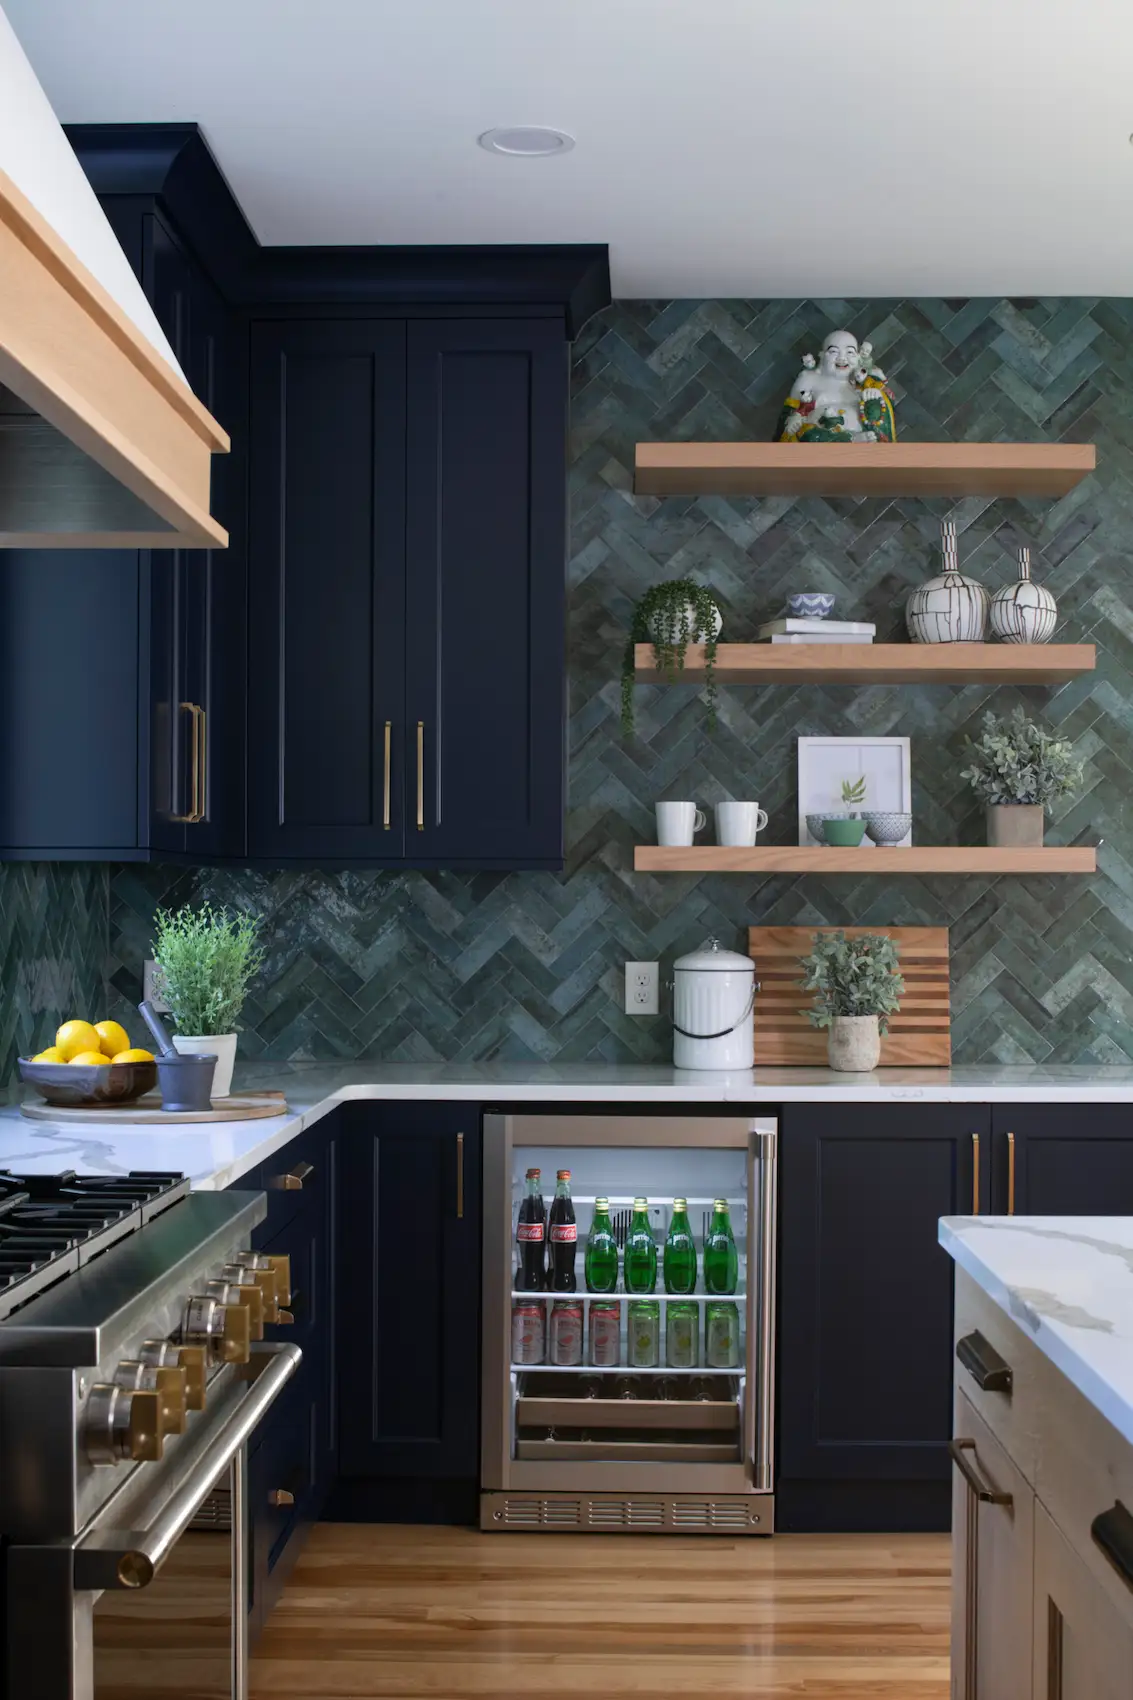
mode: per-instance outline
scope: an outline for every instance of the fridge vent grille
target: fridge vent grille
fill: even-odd
[[[749,1504],[740,1500],[727,1501],[715,1500],[696,1501],[686,1499],[674,1503],[672,1519],[674,1528],[725,1531],[746,1530],[755,1518]]]
[[[193,1530],[230,1531],[232,1526],[231,1507],[231,1494],[228,1487],[213,1489],[199,1506],[189,1526]]]
[[[509,1527],[579,1527],[582,1522],[582,1508],[580,1502],[569,1500],[544,1500],[537,1498],[517,1498],[509,1496],[505,1501],[503,1522]]]
[[[771,1534],[774,1527],[774,1502],[772,1496],[653,1496],[606,1494],[515,1494],[488,1491],[481,1496],[481,1527],[537,1531],[629,1533],[703,1533],[759,1535]]]
[[[665,1502],[613,1498],[605,1500],[591,1501],[589,1505],[589,1522],[591,1527],[600,1529],[614,1527],[648,1529],[662,1529],[665,1525]]]

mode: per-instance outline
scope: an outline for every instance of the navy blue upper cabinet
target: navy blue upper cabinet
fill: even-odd
[[[564,711],[565,454],[568,354],[562,317],[521,319],[381,319],[261,322],[252,327],[251,624],[249,687],[249,854],[256,859],[352,861],[390,865],[552,867],[562,862]]]
[[[1133,1212],[1133,1108],[1124,1104],[1029,1103],[1020,1105],[995,1104],[992,1113],[994,1134],[991,1209],[996,1214],[1091,1216],[1126,1215]]]

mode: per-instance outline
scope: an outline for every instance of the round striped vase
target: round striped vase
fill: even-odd
[[[980,642],[986,638],[989,600],[984,587],[959,572],[955,523],[946,520],[941,526],[943,562],[943,572],[911,593],[906,605],[906,623],[911,641],[922,643]]]

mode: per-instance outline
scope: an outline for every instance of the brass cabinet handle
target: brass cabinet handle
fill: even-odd
[[[1007,1135],[1008,1155],[1008,1214],[1013,1215],[1015,1211],[1016,1146],[1014,1133],[1009,1131]]]
[[[1133,1516],[1121,1501],[1116,1501],[1111,1509],[1096,1516],[1091,1523],[1091,1535],[1093,1540],[1128,1587],[1133,1590]]]
[[[424,731],[423,722],[419,720],[417,726],[417,830],[424,831],[424,801],[423,778],[423,749]]]
[[[198,705],[196,710],[197,726],[199,738],[198,784],[197,803],[197,821],[205,820],[207,813],[207,710],[202,706]]]
[[[308,1162],[300,1161],[295,1164],[292,1170],[277,1178],[275,1184],[278,1189],[285,1190],[303,1190],[304,1184],[314,1172],[314,1166]]]
[[[464,1133],[459,1131],[456,1136],[457,1162],[456,1215],[458,1219],[463,1219],[464,1213]]]
[[[391,722],[387,719],[384,724],[384,770],[383,793],[383,829],[387,831],[391,829]]]
[[[973,1192],[972,1211],[973,1215],[979,1215],[980,1211],[980,1137],[978,1133],[971,1134],[973,1166]]]
[[[979,1476],[973,1462],[969,1462],[967,1454],[971,1453],[974,1461],[976,1454],[976,1440],[969,1438],[956,1438],[947,1443],[951,1458],[978,1502],[1010,1507],[1013,1503],[1013,1495],[996,1489]]]
[[[204,712],[199,706],[191,702],[184,701],[179,704],[180,711],[189,713],[193,716],[192,739],[192,779],[191,800],[189,810],[184,814],[175,814],[170,817],[171,821],[178,824],[195,824],[203,818],[201,803],[201,759],[202,751],[200,731],[201,717]]]
[[[294,1506],[296,1496],[289,1490],[281,1488],[271,1489],[268,1495],[268,1502],[273,1507],[278,1508]]]

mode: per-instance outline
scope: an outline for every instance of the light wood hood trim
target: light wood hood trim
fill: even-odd
[[[229,452],[229,437],[187,386],[8,176],[0,171],[0,380],[154,511],[153,531],[87,534],[71,531],[28,535],[0,532],[0,547],[156,546],[226,547],[228,534],[209,514],[211,454]]]

